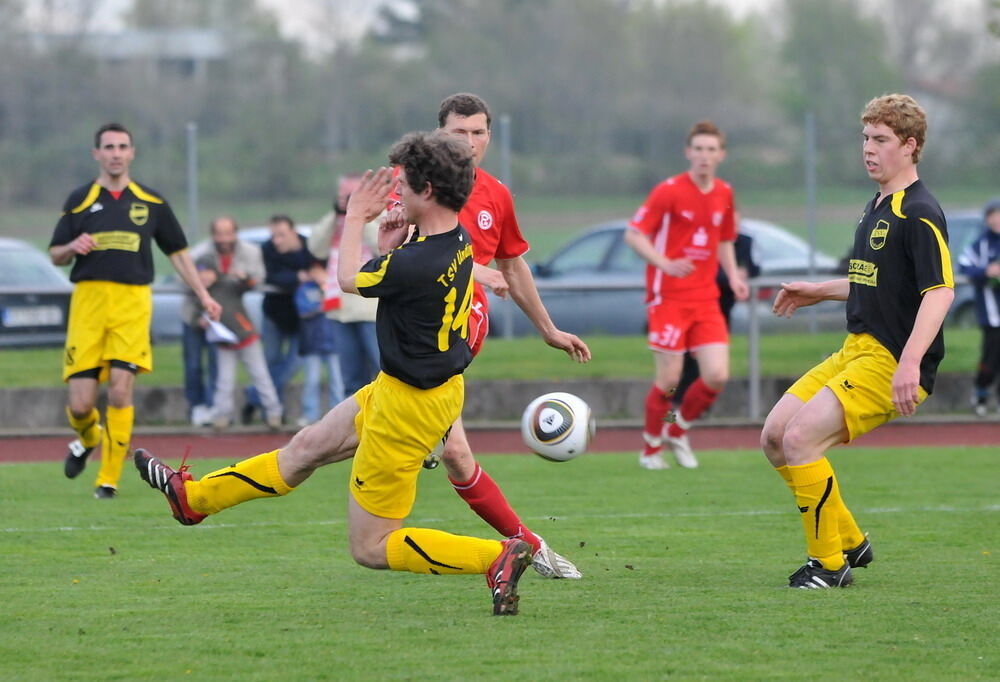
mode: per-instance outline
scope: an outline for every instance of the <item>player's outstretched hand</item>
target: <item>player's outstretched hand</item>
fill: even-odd
[[[775,315],[789,318],[799,308],[815,304],[823,300],[818,291],[816,283],[800,281],[781,284],[781,288],[776,297],[772,309]]]
[[[474,266],[473,274],[475,281],[488,288],[496,295],[505,300],[510,288],[508,283],[502,272],[496,269],[476,263]]]
[[[587,363],[591,358],[591,352],[585,342],[575,335],[565,332],[556,329],[552,334],[544,337],[545,342],[550,346],[564,351],[575,361],[581,363]]]
[[[919,400],[918,388],[919,390],[920,369],[918,364],[909,364],[900,362],[892,378],[892,401],[895,408],[901,416],[910,416],[914,414]]]
[[[364,173],[358,186],[351,194],[346,207],[347,218],[360,218],[366,223],[371,221],[378,217],[384,209],[391,189],[392,168],[380,167],[377,171],[368,170]]]

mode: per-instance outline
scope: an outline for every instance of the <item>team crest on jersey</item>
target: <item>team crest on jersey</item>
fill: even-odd
[[[691,222],[694,218],[694,212],[690,211],[681,211],[681,216],[687,220]]]
[[[869,236],[869,243],[872,249],[879,250],[885,246],[886,241],[889,230],[889,223],[884,220],[879,220]]]
[[[713,213],[712,218],[712,224],[716,227],[720,226],[723,219],[723,212],[718,211]]]
[[[135,225],[140,226],[145,225],[148,220],[149,214],[149,209],[148,205],[140,203],[132,203],[129,212],[129,218]]]
[[[494,219],[491,213],[486,210],[482,210],[478,213],[477,220],[478,227],[483,230],[489,230],[493,225]]]
[[[703,247],[707,245],[709,240],[709,236],[706,230],[703,226],[700,226],[692,237],[692,243],[694,246]]]

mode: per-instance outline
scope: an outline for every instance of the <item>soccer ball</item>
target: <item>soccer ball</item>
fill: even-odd
[[[595,423],[591,410],[585,401],[575,395],[564,392],[554,392],[537,397],[528,405],[523,414],[521,424],[522,436],[527,447],[540,456],[551,461],[567,461],[585,452],[595,433]]]

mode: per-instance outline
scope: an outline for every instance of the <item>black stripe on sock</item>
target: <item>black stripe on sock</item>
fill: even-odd
[[[827,484],[824,492],[815,508],[815,537],[818,538],[821,512],[823,506],[827,500],[832,490],[833,480],[833,476],[827,478]]]
[[[455,570],[464,570],[459,567],[451,566],[435,560],[430,557],[411,537],[407,535],[404,539],[404,542],[430,564],[433,566],[438,566]],[[432,569],[431,569],[432,573],[437,573]]]
[[[233,476],[245,482],[256,489],[269,494],[278,495],[278,492],[273,488],[265,486],[242,474],[232,471],[228,471],[209,477],[214,478],[225,476]]]

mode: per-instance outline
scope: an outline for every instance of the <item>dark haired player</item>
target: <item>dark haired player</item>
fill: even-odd
[[[417,477],[424,458],[460,414],[464,398],[463,371],[473,358],[467,342],[472,291],[472,247],[467,233],[458,222],[458,212],[472,188],[474,167],[467,145],[442,134],[410,133],[394,146],[388,160],[400,168],[399,193],[416,230],[405,244],[406,228],[384,229],[379,249],[387,253],[360,266],[363,226],[382,212],[390,189],[391,169],[366,173],[348,201],[337,274],[342,291],[380,299],[376,324],[383,369],[374,381],[332,409],[322,420],[300,431],[285,448],[250,458],[194,481],[184,468],[176,472],[142,449],[136,451],[135,463],[143,479],[166,495],[176,519],[186,525],[196,524],[210,514],[251,499],[287,495],[321,466],[354,456],[349,484],[349,532],[352,557],[368,568],[435,574],[486,574],[496,616],[518,613],[517,581],[531,561],[531,545],[519,539],[490,540],[454,535],[431,529],[402,527],[415,499]]]
[[[134,417],[133,396],[135,374],[153,371],[150,332],[152,305],[150,284],[154,277],[152,244],[154,240],[209,314],[217,319],[221,308],[207,293],[188,254],[186,238],[168,203],[157,192],[130,179],[129,170],[135,152],[130,131],[118,123],[108,123],[95,133],[92,155],[101,169],[97,179],[70,192],[50,242],[50,257],[55,265],[73,265],[69,279],[74,283],[64,356],[63,378],[68,384],[67,419],[79,438],[70,443],[63,471],[71,479],[82,473],[88,457],[102,441],[101,466],[96,479],[95,498],[113,499],[131,438]],[[108,402],[103,429],[96,405],[99,382],[108,380]]]

